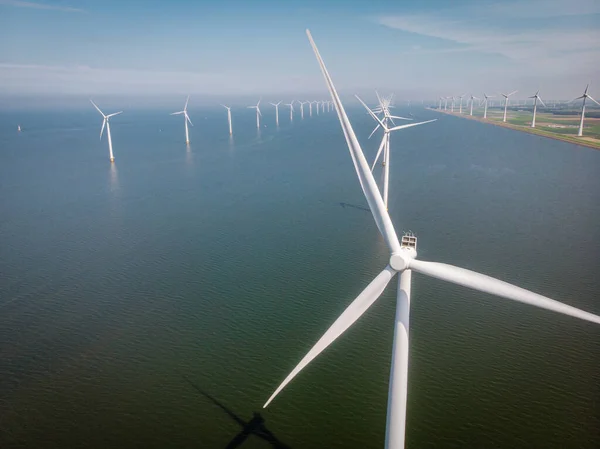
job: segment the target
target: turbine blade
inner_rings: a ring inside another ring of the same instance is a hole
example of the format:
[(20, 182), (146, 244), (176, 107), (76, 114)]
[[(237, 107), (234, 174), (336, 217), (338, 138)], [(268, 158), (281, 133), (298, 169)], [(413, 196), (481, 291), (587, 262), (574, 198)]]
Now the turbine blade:
[(405, 120), (413, 120), (412, 118), (408, 118), (397, 116), (390, 115), (389, 117), (394, 119)]
[(285, 386), (305, 367), (322, 352), (355, 322), (360, 318), (373, 303), (377, 300), (396, 273), (389, 265), (359, 294), (359, 295), (344, 311), (292, 371), (277, 388), (264, 405), (265, 409)]
[(120, 112), (113, 113), (106, 116), (108, 118), (118, 115), (124, 112), (122, 111), (118, 111)]
[(95, 107), (102, 116), (105, 117), (104, 113), (103, 113), (97, 105), (90, 99), (91, 104)]
[(579, 99), (585, 98), (585, 95), (582, 95), (582, 96), (572, 99), (574, 100), (572, 100), (568, 102), (570, 103)]
[(436, 121), (438, 119), (432, 119), (434, 120), (430, 120), (422, 122), (407, 124), (398, 126), (390, 129), (389, 132), (394, 131), (402, 129), (420, 125)]
[(365, 108), (368, 112), (380, 125), (384, 130), (388, 128), (384, 125), (384, 124), (370, 109), (356, 94), (355, 96), (359, 101)]
[(375, 166), (384, 147), (385, 146), (386, 138), (385, 133), (383, 137), (377, 153), (375, 159), (371, 168), (371, 171), (373, 171)]
[(541, 97), (537, 96), (539, 97), (537, 97), (541, 104), (545, 107), (546, 107), (546, 106), (542, 100)]
[(379, 129), (380, 125), (378, 124), (374, 129), (370, 135), (369, 135), (368, 139), (370, 139), (375, 132)]
[(486, 275), (465, 269), (442, 263), (421, 261), (415, 259), (410, 261), (409, 265), (411, 270), (430, 276), (456, 284), (494, 295), (535, 306), (599, 324), (600, 324), (600, 316), (592, 314), (513, 285)]
[(508, 96), (510, 96), (518, 92), (517, 90), (516, 90), (512, 92), (507, 95)]
[(333, 100), (350, 153), (364, 194), (377, 226), (391, 252), (400, 252), (400, 244), (394, 228), (374, 178), (369, 168), (363, 152), (358, 141), (330, 76), (308, 29), (307, 28), (306, 32), (324, 77)]
[(188, 104), (189, 100), (189, 94), (186, 99), (186, 101), (184, 107), (184, 111), (188, 110), (187, 109)]
[(180, 112), (176, 112), (169, 114), (172, 115), (179, 115), (184, 113), (186, 111), (178, 111)]
[(100, 140), (101, 140), (105, 126), (107, 122), (107, 120), (108, 119), (104, 118), (101, 130), (100, 136)]
[(186, 111), (184, 114), (187, 121), (193, 126), (194, 126)]
[(599, 103), (593, 98), (588, 94), (587, 97), (588, 98), (598, 105), (600, 106), (600, 103)]

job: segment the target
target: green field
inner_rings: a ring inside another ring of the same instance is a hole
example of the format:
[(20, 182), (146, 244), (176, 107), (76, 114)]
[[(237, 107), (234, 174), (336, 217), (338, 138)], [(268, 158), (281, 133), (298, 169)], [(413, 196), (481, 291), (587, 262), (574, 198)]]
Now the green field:
[[(508, 110), (506, 123), (502, 123), (503, 115), (503, 109), (498, 108), (488, 109), (487, 116), (487, 120), (492, 123), (527, 132), (580, 144), (600, 149), (600, 119), (586, 118), (584, 124), (583, 137), (578, 137), (577, 135), (580, 117), (576, 115), (558, 115), (546, 112), (542, 113), (538, 111), (536, 115), (536, 127), (531, 129), (532, 111), (512, 110)], [(473, 118), (467, 112), (461, 115), (466, 118), (471, 118), (483, 121), (483, 108), (479, 108), (473, 110)], [(459, 115), (456, 111), (453, 115)]]

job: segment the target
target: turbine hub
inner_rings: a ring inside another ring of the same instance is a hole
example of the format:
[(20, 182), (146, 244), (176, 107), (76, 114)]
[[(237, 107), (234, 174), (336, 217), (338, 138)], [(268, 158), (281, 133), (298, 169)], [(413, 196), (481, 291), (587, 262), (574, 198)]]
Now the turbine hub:
[(405, 259), (405, 255), (398, 252), (399, 253), (393, 253), (390, 257), (389, 264), (391, 268), (398, 272), (404, 271), (408, 266), (407, 260)]

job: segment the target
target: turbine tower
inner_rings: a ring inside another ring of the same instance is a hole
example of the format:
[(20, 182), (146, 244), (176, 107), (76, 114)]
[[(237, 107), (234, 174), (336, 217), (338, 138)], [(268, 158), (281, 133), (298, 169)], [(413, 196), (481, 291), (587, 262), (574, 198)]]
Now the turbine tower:
[(501, 95), (505, 98), (504, 111), (503, 122), (506, 122), (507, 114), (507, 107), (509, 99), (509, 97), (517, 92), (516, 90), (508, 94), (505, 94), (501, 93)]
[(416, 237), (412, 234), (406, 234), (399, 240), (353, 129), (328, 72), (308, 29), (307, 34), (333, 99), (359, 181), (376, 224), (391, 254), (387, 265), (346, 309), (277, 388), (263, 407), (267, 406), (295, 376), (360, 318), (381, 295), (394, 276), (399, 275), (388, 401), (388, 411), (385, 448), (390, 449), (400, 449), (404, 447), (405, 436), (409, 345), (409, 321), (412, 271), (479, 291), (532, 305), (599, 324), (600, 317), (561, 303), (488, 276), (447, 264), (417, 260)]
[(599, 105), (600, 105), (600, 103), (599, 103), (588, 94), (587, 93), (589, 87), (589, 83), (586, 87), (584, 92), (582, 96), (575, 98), (573, 101), (580, 99), (583, 99), (581, 114), (580, 126), (579, 127), (577, 136), (581, 137), (582, 136), (584, 121), (585, 111), (585, 107), (586, 99), (588, 98), (595, 103)]
[(107, 130), (107, 136), (109, 147), (109, 159), (111, 163), (114, 163), (114, 159), (111, 136), (109, 120), (111, 116), (112, 117), (122, 113), (124, 111), (121, 111), (107, 115), (105, 115), (95, 103), (90, 99), (90, 101), (93, 105), (103, 117), (103, 122), (100, 135), (100, 140), (102, 137), (105, 126)]
[(183, 115), (184, 117), (185, 130), (186, 140), (186, 144), (190, 144), (189, 138), (188, 125), (188, 121), (193, 127), (193, 125), (188, 115), (187, 111), (187, 107), (189, 100), (189, 96), (188, 94), (184, 108), (182, 111), (175, 112), (170, 114), (171, 115)]
[(279, 126), (278, 108), (278, 107), (281, 103), (281, 101), (277, 102), (279, 103), (269, 103), (274, 106), (275, 106), (276, 112), (276, 126)]
[(486, 119), (487, 117), (488, 99), (489, 98), (493, 98), (493, 96), (487, 96), (484, 92), (484, 114), (483, 118)]
[(463, 97), (466, 95), (464, 94), (460, 96), (459, 95), (460, 102), (460, 106), (459, 113), (462, 114), (462, 107)]
[(246, 108), (255, 109), (256, 109), (256, 117), (257, 129), (260, 129), (260, 116), (262, 116), (259, 107), (261, 100), (260, 98), (258, 102), (255, 106), (249, 106)]
[(451, 104), (451, 112), (454, 113), (455, 97), (453, 96), (451, 97), (450, 97), (452, 101)]
[(471, 94), (470, 99), (471, 104), (470, 105), (470, 116), (474, 115), (473, 114), (473, 100), (476, 99), (480, 99)]
[(292, 100), (291, 103), (283, 105), (291, 107), (290, 108), (290, 122), (294, 121), (293, 120), (293, 113), (294, 109), (293, 106), (294, 100)]
[(537, 106), (537, 101), (539, 100), (541, 104), (545, 107), (546, 107), (541, 98), (539, 95), (539, 90), (533, 95), (535, 96), (528, 97), (534, 99), (533, 117), (531, 127), (535, 129), (535, 125)]
[(308, 102), (297, 101), (300, 105), (301, 119), (305, 118), (304, 117), (303, 110), (303, 105)]
[(309, 116), (312, 117), (312, 107), (313, 101), (309, 101), (305, 102), (309, 105)]
[(220, 105), (227, 109), (228, 120), (229, 130), (229, 134), (232, 135), (232, 127), (231, 112), (230, 107), (224, 105)]
[(319, 109), (320, 101), (315, 101), (316, 105), (316, 112), (318, 116), (319, 114)]

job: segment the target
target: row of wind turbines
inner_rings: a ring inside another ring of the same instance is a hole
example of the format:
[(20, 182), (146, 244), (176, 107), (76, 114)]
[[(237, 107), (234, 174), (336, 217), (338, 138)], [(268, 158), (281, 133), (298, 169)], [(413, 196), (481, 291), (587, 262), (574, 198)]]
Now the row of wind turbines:
[[(588, 98), (599, 106), (600, 104), (588, 94), (589, 85), (588, 83), (582, 95), (570, 101), (569, 103), (582, 99), (582, 105), (580, 121), (577, 136), (579, 137), (583, 136), (583, 131), (585, 114), (586, 102)], [(466, 95), (464, 94), (457, 97), (453, 96), (444, 97), (440, 96), (439, 99), (438, 109), (442, 110), (442, 102), (444, 102), (444, 110), (446, 111), (448, 107), (448, 100), (451, 100), (450, 110), (454, 113), (456, 99), (460, 99), (459, 108), (459, 114), (463, 114), (463, 99)], [(470, 116), (473, 116), (473, 106), (474, 100), (480, 100), (479, 106), (484, 105), (484, 113), (483, 118), (487, 120), (488, 99), (495, 97), (492, 95), (488, 95), (484, 93), (482, 99), (478, 98), (471, 94), (468, 98), (467, 103), (468, 107), (470, 103)], [(533, 99), (533, 115), (531, 124), (531, 128), (535, 128), (538, 101), (544, 108), (546, 106), (539, 94), (539, 89), (535, 94), (526, 98)], [(509, 98), (519, 91), (515, 91), (508, 93), (499, 93), (504, 99), (503, 123), (507, 122), (507, 110), (509, 102)]]
[[(344, 311), (274, 391), (263, 407), (267, 407), (280, 392), (314, 359), (356, 322), (381, 295), (393, 278), (398, 275), (394, 338), (389, 382), (385, 449), (404, 449), (406, 425), (406, 410), (408, 390), (409, 339), (409, 322), (411, 295), (411, 280), (413, 271), (425, 275), (490, 294), (600, 324), (600, 317), (486, 275), (447, 264), (417, 260), (417, 240), (413, 233), (406, 234), (399, 240), (388, 212), (386, 203), (378, 187), (347, 115), (328, 71), (309, 30), (307, 35), (329, 89), (360, 184), (376, 224), (390, 252), (390, 257), (387, 265)], [(385, 132), (375, 162), (383, 150), (389, 166), (389, 133), (408, 125), (390, 128), (386, 124), (404, 118), (392, 116), (389, 110), (389, 99), (380, 99), (379, 106), (372, 111), (359, 99), (371, 116)], [(427, 122), (410, 124), (416, 126)], [(377, 114), (384, 114), (381, 119)]]
[[(304, 105), (309, 105), (309, 116), (312, 117), (313, 113), (313, 105), (315, 105), (316, 114), (319, 115), (319, 110), (323, 113), (333, 111), (333, 102), (329, 101), (304, 101), (292, 100), (291, 102), (283, 105), (290, 107), (290, 122), (293, 122), (294, 104), (296, 101), (300, 106), (301, 119), (304, 119)], [(109, 149), (109, 159), (111, 163), (115, 161), (113, 150), (109, 119), (114, 116), (121, 114), (123, 111), (118, 112), (106, 115), (91, 99), (90, 101), (93, 105), (103, 117), (103, 121), (100, 136), (101, 140), (106, 126), (107, 132), (107, 137)], [(187, 109), (189, 101), (188, 95), (183, 110), (171, 113), (170, 115), (182, 115), (184, 119), (185, 137), (185, 143), (190, 144), (188, 123), (192, 126), (194, 126), (189, 116)], [(257, 128), (260, 129), (260, 119), (262, 115), (260, 108), (261, 99), (256, 105), (248, 106), (248, 108), (256, 110), (256, 118)], [(233, 135), (231, 107), (225, 105), (221, 105), (227, 110), (227, 114), (229, 134)], [(279, 126), (279, 105), (283, 102), (279, 101), (278, 103), (270, 103), (275, 109), (276, 126)]]

